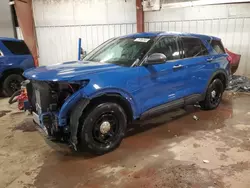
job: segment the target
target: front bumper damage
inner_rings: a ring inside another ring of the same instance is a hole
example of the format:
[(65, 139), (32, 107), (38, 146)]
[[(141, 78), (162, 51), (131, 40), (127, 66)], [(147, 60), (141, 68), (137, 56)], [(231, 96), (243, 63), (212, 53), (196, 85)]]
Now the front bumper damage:
[[(36, 97), (29, 96), (29, 100), (33, 101), (31, 103), (34, 109), (32, 113), (34, 122), (47, 134), (50, 138), (58, 140), (63, 140), (69, 142), (72, 147), (77, 151), (77, 135), (79, 124), (79, 120), (85, 107), (89, 104), (89, 100), (84, 93), (79, 90), (74, 93), (70, 96), (66, 98), (63, 104), (59, 108), (53, 100), (48, 99), (48, 95), (44, 94), (45, 91), (49, 92), (46, 87), (42, 90), (34, 84), (33, 87), (33, 93)], [(38, 83), (43, 86), (43, 83)]]
[[(42, 129), (47, 136), (57, 139), (61, 140), (68, 141), (72, 148), (77, 151), (77, 146), (78, 142), (77, 135), (79, 127), (79, 120), (85, 107), (89, 104), (89, 100), (85, 98), (86, 99), (81, 99), (75, 104), (73, 108), (70, 109), (70, 113), (66, 113), (65, 112), (66, 111), (54, 112), (50, 112), (38, 114), (34, 112), (32, 112), (34, 122)], [(62, 117), (61, 122), (59, 117)], [(62, 115), (65, 113), (65, 115), (65, 116)]]

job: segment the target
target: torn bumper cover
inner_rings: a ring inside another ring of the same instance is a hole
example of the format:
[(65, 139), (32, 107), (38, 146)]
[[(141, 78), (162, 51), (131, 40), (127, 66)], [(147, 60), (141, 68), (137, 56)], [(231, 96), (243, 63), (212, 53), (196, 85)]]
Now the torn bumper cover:
[[(74, 94), (67, 98), (67, 99), (63, 104), (59, 110), (53, 109), (53, 105), (43, 99), (37, 90), (36, 92), (36, 100), (35, 102), (36, 110), (33, 114), (33, 119), (47, 135), (53, 137), (61, 139), (62, 138), (69, 138), (69, 141), (75, 150), (77, 150), (77, 135), (79, 123), (79, 120), (85, 107), (89, 104), (89, 99), (85, 96), (79, 91), (75, 92)], [(43, 107), (41, 102), (47, 103), (48, 108)], [(44, 111), (45, 108), (48, 110)]]
[(227, 54), (231, 57), (232, 60), (230, 61), (231, 73), (234, 74), (237, 70), (238, 69), (241, 57), (241, 55), (237, 54), (232, 52), (227, 49), (225, 49)]

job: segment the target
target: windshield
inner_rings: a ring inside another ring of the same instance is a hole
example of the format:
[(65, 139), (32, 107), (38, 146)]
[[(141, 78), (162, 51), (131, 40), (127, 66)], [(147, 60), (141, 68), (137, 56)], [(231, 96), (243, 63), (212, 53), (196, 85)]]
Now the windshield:
[(152, 45), (154, 41), (153, 42), (153, 38), (118, 38), (116, 39), (111, 39), (100, 46), (94, 50), (83, 59), (85, 61), (90, 61), (107, 63), (111, 63), (120, 65), (125, 66), (130, 66), (136, 61), (141, 60), (148, 51)]

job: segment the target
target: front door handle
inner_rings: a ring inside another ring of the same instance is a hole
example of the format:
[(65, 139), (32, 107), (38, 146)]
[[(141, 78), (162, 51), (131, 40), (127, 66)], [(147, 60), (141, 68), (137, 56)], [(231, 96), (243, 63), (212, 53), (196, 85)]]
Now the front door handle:
[(207, 61), (208, 62), (210, 62), (214, 60), (213, 56), (212, 58), (208, 58)]
[(177, 65), (173, 66), (173, 69), (179, 69), (183, 67), (183, 65)]

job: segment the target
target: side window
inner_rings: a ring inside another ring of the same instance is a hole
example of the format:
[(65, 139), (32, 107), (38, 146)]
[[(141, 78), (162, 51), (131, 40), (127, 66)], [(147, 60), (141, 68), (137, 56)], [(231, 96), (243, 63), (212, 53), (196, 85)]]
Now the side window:
[(163, 53), (167, 58), (167, 60), (171, 60), (180, 59), (180, 54), (178, 46), (177, 39), (176, 37), (165, 37), (159, 40), (151, 51), (150, 54), (155, 53)]
[(184, 37), (182, 39), (183, 44), (184, 56), (185, 58), (189, 58), (194, 57), (208, 55), (208, 52), (206, 48), (200, 39), (196, 38), (192, 38)]
[(2, 42), (6, 47), (7, 48), (15, 55), (29, 55), (30, 53), (30, 52), (28, 48), (24, 42), (22, 41), (2, 41)]
[[(225, 52), (224, 48), (221, 42), (221, 41), (216, 40), (212, 40), (211, 43), (211, 45), (214, 50), (217, 54), (224, 54)], [(210, 44), (210, 41), (209, 42)]]

